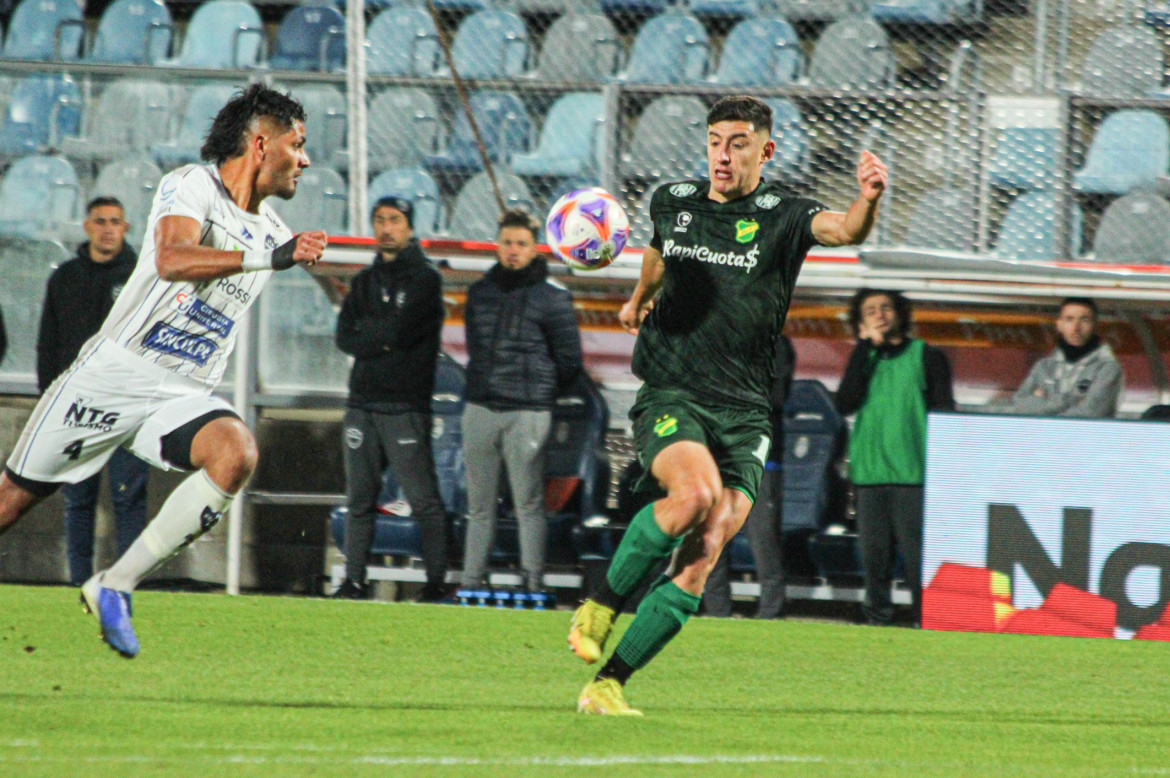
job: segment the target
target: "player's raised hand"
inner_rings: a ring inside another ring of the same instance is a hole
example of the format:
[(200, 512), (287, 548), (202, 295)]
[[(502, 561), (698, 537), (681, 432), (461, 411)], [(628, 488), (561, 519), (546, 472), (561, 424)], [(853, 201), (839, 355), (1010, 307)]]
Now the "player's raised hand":
[[(309, 231), (297, 235), (270, 253), (269, 268), (276, 270), (285, 270), (297, 264), (314, 265), (320, 260), (328, 241), (327, 235), (322, 231)], [(250, 270), (248, 253), (245, 251), (244, 270)]]
[(871, 202), (879, 198), (884, 191), (888, 182), (888, 168), (876, 155), (869, 151), (863, 151), (858, 164), (857, 174), (861, 197)]
[(621, 323), (627, 330), (631, 334), (637, 335), (639, 331), (641, 323), (652, 308), (654, 303), (653, 299), (640, 304), (632, 298), (623, 305), (619, 315), (619, 319)]

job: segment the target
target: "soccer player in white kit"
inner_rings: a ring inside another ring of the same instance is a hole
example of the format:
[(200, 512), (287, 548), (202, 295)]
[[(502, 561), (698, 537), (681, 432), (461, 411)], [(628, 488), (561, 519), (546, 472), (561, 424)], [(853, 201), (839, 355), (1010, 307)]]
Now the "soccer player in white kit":
[(0, 534), (62, 483), (77, 483), (101, 469), (119, 445), (159, 468), (195, 471), (174, 490), (137, 540), (115, 564), (82, 585), (82, 602), (99, 620), (103, 640), (125, 657), (134, 657), (140, 648), (130, 620), (129, 593), (156, 567), (215, 525), (255, 468), (258, 456), (255, 438), (228, 403), (210, 394), (223, 376), (237, 333), (237, 323), (275, 271), (318, 262), (328, 242), (324, 231), (304, 232), (294, 237), (264, 200), (273, 195), (289, 200), (296, 192), (297, 179), (310, 162), (305, 150), (304, 107), (287, 95), (257, 83), (236, 94), (217, 114), (200, 153), (206, 164), (184, 166), (166, 175), (158, 186), (137, 266), (100, 331), (82, 349), (76, 361), (45, 392), (24, 429), (0, 479)]

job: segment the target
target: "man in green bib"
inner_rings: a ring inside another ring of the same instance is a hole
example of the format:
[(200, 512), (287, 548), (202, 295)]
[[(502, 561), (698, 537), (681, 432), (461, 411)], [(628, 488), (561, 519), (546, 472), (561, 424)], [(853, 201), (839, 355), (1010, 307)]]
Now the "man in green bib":
[(570, 648), (588, 664), (601, 659), (615, 619), (627, 599), (664, 559), (674, 554), (668, 573), (655, 581), (614, 652), (577, 701), (580, 712), (608, 715), (640, 715), (624, 698), (624, 684), (634, 672), (647, 664), (698, 610), (704, 585), (722, 549), (741, 528), (754, 500), (771, 443), (769, 415), (775, 340), (781, 331), (801, 263), (812, 245), (836, 246), (862, 243), (873, 225), (889, 173), (877, 156), (863, 151), (857, 170), (860, 194), (846, 212), (831, 212), (814, 200), (797, 197), (778, 184), (761, 180), (763, 166), (773, 155), (771, 108), (751, 96), (730, 96), (715, 103), (707, 117), (708, 178), (662, 185), (652, 199), (650, 213), (655, 229), (636, 288), (619, 315), (624, 326), (637, 335), (632, 371), (645, 382), (629, 415), (648, 487), (658, 486), (665, 494), (633, 517), (599, 590), (575, 612), (569, 635)]
[(868, 624), (888, 626), (894, 617), (891, 589), (896, 540), (902, 554), (905, 579), (911, 589), (915, 623), (920, 619), (923, 512), (927, 412), (954, 410), (950, 365), (942, 352), (910, 336), (911, 308), (909, 301), (899, 292), (863, 288), (851, 299), (849, 321), (858, 339), (838, 389), (837, 404), (842, 414), (856, 414), (849, 442), (850, 478), (855, 488), (858, 530), (865, 587), (862, 612)]

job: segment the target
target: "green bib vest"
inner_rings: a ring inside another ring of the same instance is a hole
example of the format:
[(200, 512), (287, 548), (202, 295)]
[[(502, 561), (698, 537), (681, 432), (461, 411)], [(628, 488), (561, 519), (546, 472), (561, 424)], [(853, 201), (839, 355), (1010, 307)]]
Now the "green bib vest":
[(912, 340), (899, 355), (889, 358), (879, 358), (876, 350), (871, 356), (873, 372), (866, 398), (856, 415), (849, 442), (850, 476), (855, 485), (897, 484), (902, 485), (920, 485), (924, 484), (927, 412), (925, 393), (926, 379), (923, 359), (924, 341)]

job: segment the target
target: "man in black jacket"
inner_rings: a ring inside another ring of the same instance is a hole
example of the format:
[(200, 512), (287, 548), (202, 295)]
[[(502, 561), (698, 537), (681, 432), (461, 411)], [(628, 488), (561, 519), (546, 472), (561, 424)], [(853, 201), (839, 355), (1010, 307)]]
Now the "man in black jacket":
[(494, 533), (501, 466), (506, 468), (519, 527), (521, 560), (527, 590), (541, 589), (547, 530), (544, 508), (545, 455), (555, 399), (575, 382), (583, 371), (581, 344), (570, 292), (549, 279), (546, 260), (537, 256), (536, 244), (539, 226), (525, 211), (511, 210), (502, 216), (497, 241), (497, 263), (468, 290), (465, 312), (468, 359), (463, 428), (468, 495), (468, 524), (462, 585), (470, 588), (483, 583)]
[[(80, 246), (76, 256), (58, 267), (49, 277), (37, 341), (37, 365), (38, 387), (42, 394), (73, 361), (85, 342), (98, 331), (137, 262), (137, 253), (124, 240), (130, 224), (125, 221), (123, 205), (114, 197), (98, 197), (88, 203), (84, 228), (89, 240)], [(61, 490), (65, 504), (65, 526), (70, 582), (78, 587), (93, 575), (95, 512), (101, 481), (101, 471), (77, 484), (63, 484)], [(125, 449), (119, 447), (109, 461), (110, 491), (116, 518), (116, 540), (119, 555), (123, 554), (144, 528), (146, 516), (146, 490), (149, 466)]]
[(334, 596), (357, 599), (368, 596), (364, 580), (373, 537), (378, 497), (387, 465), (392, 468), (415, 517), (421, 522), (423, 554), (427, 580), (419, 601), (439, 601), (445, 597), (446, 553), (446, 512), (441, 498), (433, 460), (431, 437), (432, 421), (431, 400), (445, 314), (440, 273), (431, 265), (413, 236), (413, 204), (403, 198), (385, 197), (374, 203), (371, 219), (378, 251), (372, 265), (355, 275), (338, 319), (337, 347), (354, 357), (344, 428), (344, 448), (349, 512), (345, 539), (346, 580)]

